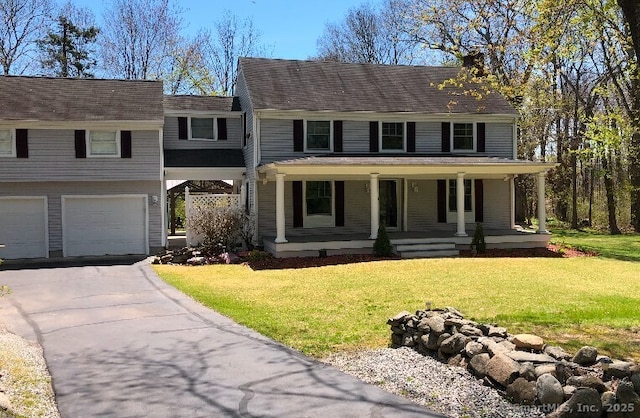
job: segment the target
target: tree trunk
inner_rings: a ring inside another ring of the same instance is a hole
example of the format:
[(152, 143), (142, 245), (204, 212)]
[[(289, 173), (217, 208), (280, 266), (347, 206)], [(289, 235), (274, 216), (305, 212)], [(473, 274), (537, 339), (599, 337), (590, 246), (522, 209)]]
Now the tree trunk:
[(571, 229), (578, 229), (578, 212), (577, 207), (578, 203), (577, 182), (578, 173), (577, 170), (577, 155), (574, 153), (572, 153), (571, 158), (571, 164), (572, 176), (571, 180), (572, 194), (572, 206)]
[(621, 8), (625, 19), (628, 24), (635, 58), (635, 67), (631, 74), (631, 94), (632, 98), (631, 121), (634, 131), (630, 141), (629, 150), (630, 179), (631, 183), (631, 222), (636, 232), (640, 232), (640, 68), (637, 67), (640, 63), (640, 3), (636, 0), (617, 0), (618, 4)]
[(610, 154), (606, 152), (602, 159), (602, 164), (604, 172), (604, 182), (606, 193), (608, 214), (609, 228), (611, 235), (618, 235), (622, 233), (617, 226), (616, 211), (615, 194), (613, 178), (613, 174), (610, 168), (611, 164), (609, 162)]

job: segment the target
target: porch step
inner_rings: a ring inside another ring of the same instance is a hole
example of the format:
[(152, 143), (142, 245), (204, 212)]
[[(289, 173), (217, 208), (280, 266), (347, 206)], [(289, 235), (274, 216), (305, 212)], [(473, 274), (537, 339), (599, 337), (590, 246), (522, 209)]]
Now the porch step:
[(425, 258), (448, 257), (458, 256), (460, 251), (456, 249), (454, 242), (419, 242), (417, 241), (410, 244), (408, 243), (396, 244), (396, 250), (402, 258)]

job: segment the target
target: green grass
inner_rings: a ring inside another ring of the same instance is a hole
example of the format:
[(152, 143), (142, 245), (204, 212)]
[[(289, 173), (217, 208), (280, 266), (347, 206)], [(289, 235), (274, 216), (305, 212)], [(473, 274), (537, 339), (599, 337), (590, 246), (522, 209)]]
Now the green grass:
[(383, 347), (389, 344), (389, 330), (385, 323), (387, 318), (402, 310), (414, 311), (423, 308), (426, 301), (432, 301), (435, 307), (454, 306), (471, 318), (483, 322), (493, 322), (509, 328), (510, 332), (534, 332), (553, 343), (559, 343), (571, 349), (584, 345), (594, 345), (610, 355), (640, 359), (640, 263), (597, 257), (582, 258), (467, 258), (378, 261), (374, 262), (291, 270), (270, 270), (252, 271), (249, 267), (220, 265), (199, 267), (155, 266), (156, 271), (169, 283), (208, 306), (264, 334), (310, 355), (320, 357), (332, 352), (368, 347)]
[(614, 236), (601, 232), (586, 230), (574, 230), (558, 228), (552, 230), (553, 233), (552, 242), (556, 244), (567, 245), (580, 249), (597, 252), (601, 257), (640, 262), (640, 235), (636, 234), (627, 234)]

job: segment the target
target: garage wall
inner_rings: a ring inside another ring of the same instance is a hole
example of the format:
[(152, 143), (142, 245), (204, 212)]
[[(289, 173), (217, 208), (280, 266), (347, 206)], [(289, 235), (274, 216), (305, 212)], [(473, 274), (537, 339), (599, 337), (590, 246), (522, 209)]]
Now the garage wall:
[[(149, 196), (148, 206), (149, 212), (149, 245), (152, 253), (163, 246), (162, 237), (162, 185), (160, 181), (105, 181), (103, 182), (50, 182), (34, 183), (30, 182), (20, 183), (0, 183), (0, 196), (46, 196), (48, 201), (49, 250), (51, 256), (62, 256), (62, 230), (61, 195), (68, 195), (143, 194)], [(154, 204), (150, 196), (158, 196), (158, 202)]]

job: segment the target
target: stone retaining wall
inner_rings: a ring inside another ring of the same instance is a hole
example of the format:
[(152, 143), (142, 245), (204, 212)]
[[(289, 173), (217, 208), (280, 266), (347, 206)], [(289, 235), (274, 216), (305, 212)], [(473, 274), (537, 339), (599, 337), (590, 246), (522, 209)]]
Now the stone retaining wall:
[(560, 347), (545, 344), (542, 338), (529, 334), (510, 335), (506, 328), (488, 324), (482, 324), (466, 319), (454, 308), (448, 307), (441, 310), (420, 310), (415, 313), (401, 312), (386, 322), (391, 327), (393, 348), (403, 346), (410, 347), (425, 355), (432, 355), (449, 364), (467, 368), (487, 385), (493, 387), (512, 402), (536, 407), (546, 413), (548, 417), (617, 417), (640, 417), (640, 367), (633, 362), (618, 361), (599, 355), (595, 347), (583, 347), (573, 355), (566, 352)]

